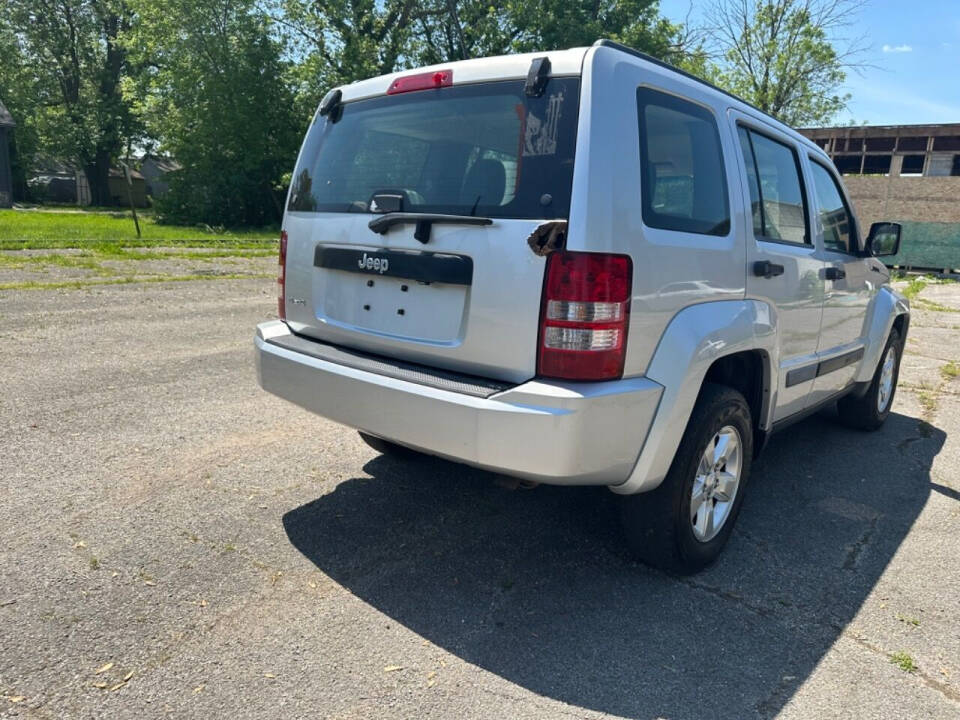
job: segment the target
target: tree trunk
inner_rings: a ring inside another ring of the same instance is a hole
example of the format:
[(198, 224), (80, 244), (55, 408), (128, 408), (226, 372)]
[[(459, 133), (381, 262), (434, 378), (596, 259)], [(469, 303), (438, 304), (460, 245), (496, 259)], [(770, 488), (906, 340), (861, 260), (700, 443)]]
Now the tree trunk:
[(27, 184), (26, 168), (18, 150), (15, 133), (11, 132), (9, 135), (9, 159), (11, 171), (12, 187), (12, 199), (16, 201), (26, 201), (30, 200), (29, 188)]
[(125, 51), (117, 42), (122, 17), (114, 13), (109, 13), (102, 18), (102, 30), (106, 45), (105, 63), (100, 72), (98, 103), (101, 119), (92, 166), (85, 168), (91, 191), (92, 204), (100, 206), (113, 204), (109, 189), (109, 173), (112, 160), (122, 147), (119, 88), (126, 56)]
[(100, 149), (95, 156), (93, 162), (83, 166), (90, 187), (91, 203), (96, 206), (111, 205), (109, 186), (110, 154)]

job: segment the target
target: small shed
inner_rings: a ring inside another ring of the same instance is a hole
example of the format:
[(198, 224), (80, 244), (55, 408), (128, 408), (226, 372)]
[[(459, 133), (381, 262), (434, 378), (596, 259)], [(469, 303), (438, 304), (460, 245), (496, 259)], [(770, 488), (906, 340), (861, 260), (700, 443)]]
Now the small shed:
[(139, 169), (145, 180), (147, 194), (154, 198), (159, 197), (166, 193), (169, 187), (169, 181), (168, 174), (178, 170), (182, 167), (173, 158), (147, 153), (141, 159)]
[(133, 203), (136, 207), (147, 208), (146, 187), (145, 179), (142, 174), (136, 170), (130, 168), (130, 181), (129, 190), (126, 177), (122, 167), (112, 167), (109, 172), (109, 193), (112, 205), (121, 206), (129, 206), (131, 196)]
[(10, 140), (15, 126), (14, 120), (1, 101), (0, 103), (0, 207), (11, 207), (13, 198), (11, 165), (9, 151)]

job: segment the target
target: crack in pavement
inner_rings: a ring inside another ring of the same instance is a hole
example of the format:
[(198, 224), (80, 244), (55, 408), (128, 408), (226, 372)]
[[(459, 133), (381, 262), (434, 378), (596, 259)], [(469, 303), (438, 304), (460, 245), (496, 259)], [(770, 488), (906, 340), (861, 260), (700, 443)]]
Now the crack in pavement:
[[(960, 691), (949, 684), (940, 681), (927, 674), (919, 667), (910, 674), (919, 679), (928, 687), (940, 693), (946, 698), (956, 703), (960, 703)], [(860, 636), (845, 629), (840, 634), (856, 643), (860, 646), (880, 656), (889, 658), (891, 654), (886, 652), (881, 648)]]

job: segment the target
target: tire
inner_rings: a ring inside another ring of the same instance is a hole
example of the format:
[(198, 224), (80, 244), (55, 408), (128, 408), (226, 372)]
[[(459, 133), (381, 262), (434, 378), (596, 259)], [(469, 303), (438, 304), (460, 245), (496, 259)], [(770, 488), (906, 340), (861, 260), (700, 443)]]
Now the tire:
[[(881, 427), (889, 414), (894, 400), (899, 373), (903, 345), (898, 330), (892, 329), (871, 382), (866, 392), (860, 397), (849, 395), (839, 400), (837, 405), (840, 419), (846, 426), (866, 431), (874, 431)], [(891, 364), (888, 368), (888, 360)]]
[(362, 431), (358, 431), (359, 436), (366, 444), (379, 453), (398, 459), (412, 459), (424, 456), (417, 451), (367, 433)]
[[(621, 519), (628, 547), (636, 558), (647, 564), (675, 574), (685, 575), (697, 572), (715, 561), (727, 543), (740, 510), (750, 473), (753, 454), (753, 426), (749, 406), (741, 393), (725, 386), (708, 383), (704, 385), (668, 473), (660, 486), (649, 492), (621, 498)], [(739, 444), (738, 458), (731, 450), (721, 465), (721, 471), (713, 475), (716, 465), (704, 473), (705, 453), (711, 447), (711, 458), (717, 458), (715, 443), (719, 437), (730, 451), (732, 438)], [(702, 493), (705, 484), (707, 498), (700, 508), (711, 507), (705, 516), (700, 510), (691, 515), (695, 485)], [(738, 481), (734, 486), (731, 500), (723, 501), (730, 486), (724, 472), (735, 475)], [(711, 535), (706, 520), (715, 520)]]

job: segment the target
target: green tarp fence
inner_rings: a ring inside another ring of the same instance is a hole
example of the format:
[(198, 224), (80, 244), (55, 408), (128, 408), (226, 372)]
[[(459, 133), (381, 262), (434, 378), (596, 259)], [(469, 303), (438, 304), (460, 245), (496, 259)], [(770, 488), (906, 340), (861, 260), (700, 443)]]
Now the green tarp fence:
[(960, 270), (960, 223), (945, 223), (901, 221), (902, 229), (900, 252), (892, 258), (884, 258), (885, 264), (905, 268), (911, 267), (937, 270), (948, 269), (952, 271)]

